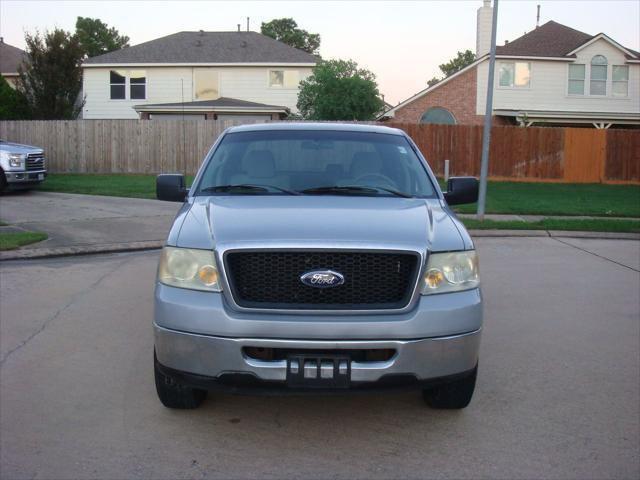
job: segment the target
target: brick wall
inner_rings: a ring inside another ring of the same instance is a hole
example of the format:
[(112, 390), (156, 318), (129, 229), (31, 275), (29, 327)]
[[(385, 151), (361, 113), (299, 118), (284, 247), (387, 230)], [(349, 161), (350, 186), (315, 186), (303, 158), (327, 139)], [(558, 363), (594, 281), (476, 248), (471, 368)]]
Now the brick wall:
[[(395, 112), (395, 116), (391, 121), (396, 122), (419, 123), (422, 116), (430, 107), (442, 107), (451, 112), (456, 120), (457, 124), (476, 125), (483, 125), (484, 115), (476, 115), (476, 88), (477, 68), (471, 68), (445, 84), (400, 108)], [(493, 125), (506, 125), (505, 121), (498, 117), (494, 117)]]

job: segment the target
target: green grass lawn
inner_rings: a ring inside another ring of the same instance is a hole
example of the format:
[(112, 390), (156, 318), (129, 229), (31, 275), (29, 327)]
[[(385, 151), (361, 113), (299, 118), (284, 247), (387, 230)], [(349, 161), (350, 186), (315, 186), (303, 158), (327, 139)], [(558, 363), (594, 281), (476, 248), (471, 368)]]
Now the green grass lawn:
[(517, 221), (495, 221), (489, 220), (479, 221), (475, 219), (461, 219), (467, 228), (472, 229), (526, 230), (554, 230), (577, 231), (612, 232), (640, 233), (640, 221), (636, 220), (600, 219), (544, 219), (540, 221), (533, 222)]
[(143, 198), (155, 198), (155, 175), (108, 174), (50, 174), (39, 188), (40, 190), (58, 192), (97, 195)]
[[(572, 184), (504, 182), (489, 182), (487, 189), (486, 213), (509, 214), (570, 215), (580, 215), (612, 217), (640, 217), (640, 186), (632, 185)], [(475, 213), (477, 209), (477, 204), (456, 206), (455, 210), (462, 213)]]
[(26, 245), (44, 240), (48, 238), (47, 234), (39, 232), (0, 232), (0, 251), (7, 250), (12, 250), (24, 245)]
[[(640, 217), (640, 186), (628, 185), (573, 184), (503, 182), (489, 182), (488, 187), (486, 213), (556, 215), (577, 215), (635, 217)], [(155, 175), (107, 174), (51, 174), (41, 186), (41, 190), (60, 192), (144, 198), (155, 198)], [(456, 211), (463, 213), (475, 213), (476, 205), (455, 206)], [(187, 185), (193, 181), (193, 177), (187, 177)]]

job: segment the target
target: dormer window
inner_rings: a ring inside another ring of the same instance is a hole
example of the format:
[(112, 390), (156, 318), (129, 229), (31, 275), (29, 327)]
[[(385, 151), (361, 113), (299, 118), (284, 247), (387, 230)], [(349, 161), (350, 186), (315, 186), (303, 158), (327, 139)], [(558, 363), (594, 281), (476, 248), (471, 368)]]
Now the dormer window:
[(606, 57), (599, 55), (595, 55), (591, 61), (590, 84), (590, 95), (606, 95), (607, 74), (608, 64)]

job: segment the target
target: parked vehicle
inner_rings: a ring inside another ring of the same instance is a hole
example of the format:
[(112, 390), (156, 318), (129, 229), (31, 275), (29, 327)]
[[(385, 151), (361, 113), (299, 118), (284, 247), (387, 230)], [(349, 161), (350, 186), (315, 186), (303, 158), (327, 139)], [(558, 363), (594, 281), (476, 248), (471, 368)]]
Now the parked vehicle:
[(288, 123), (239, 126), (225, 131), (208, 154), (190, 189), (186, 189), (183, 175), (160, 175), (157, 179), (157, 198), (184, 203), (173, 223), (159, 263), (155, 293), (155, 378), (158, 396), (165, 407), (194, 409), (205, 399), (208, 389), (273, 393), (383, 390), (401, 387), (421, 388), (426, 402), (436, 408), (465, 408), (471, 400), (476, 380), (482, 316), (482, 306), (477, 257), (472, 240), (448, 205), (476, 202), (479, 182), (471, 177), (451, 178), (443, 195), (430, 168), (413, 141), (403, 131), (384, 127), (347, 124)]
[(45, 180), (47, 174), (43, 149), (37, 147), (8, 142), (0, 139), (0, 192), (9, 189), (19, 189), (30, 188), (41, 183)]

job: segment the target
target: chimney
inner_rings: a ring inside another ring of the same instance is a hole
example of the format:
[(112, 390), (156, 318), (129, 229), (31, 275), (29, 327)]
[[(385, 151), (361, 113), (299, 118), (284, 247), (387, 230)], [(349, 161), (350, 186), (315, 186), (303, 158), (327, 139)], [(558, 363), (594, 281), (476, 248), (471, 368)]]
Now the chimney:
[(540, 19), (540, 6), (538, 3), (537, 8), (536, 26), (537, 29), (539, 27)]
[(240, 32), (241, 30), (241, 24), (237, 24), (237, 31)]
[(476, 43), (476, 57), (478, 58), (490, 52), (491, 40), (492, 20), (493, 10), (490, 0), (483, 0), (483, 6), (477, 10), (477, 20)]

